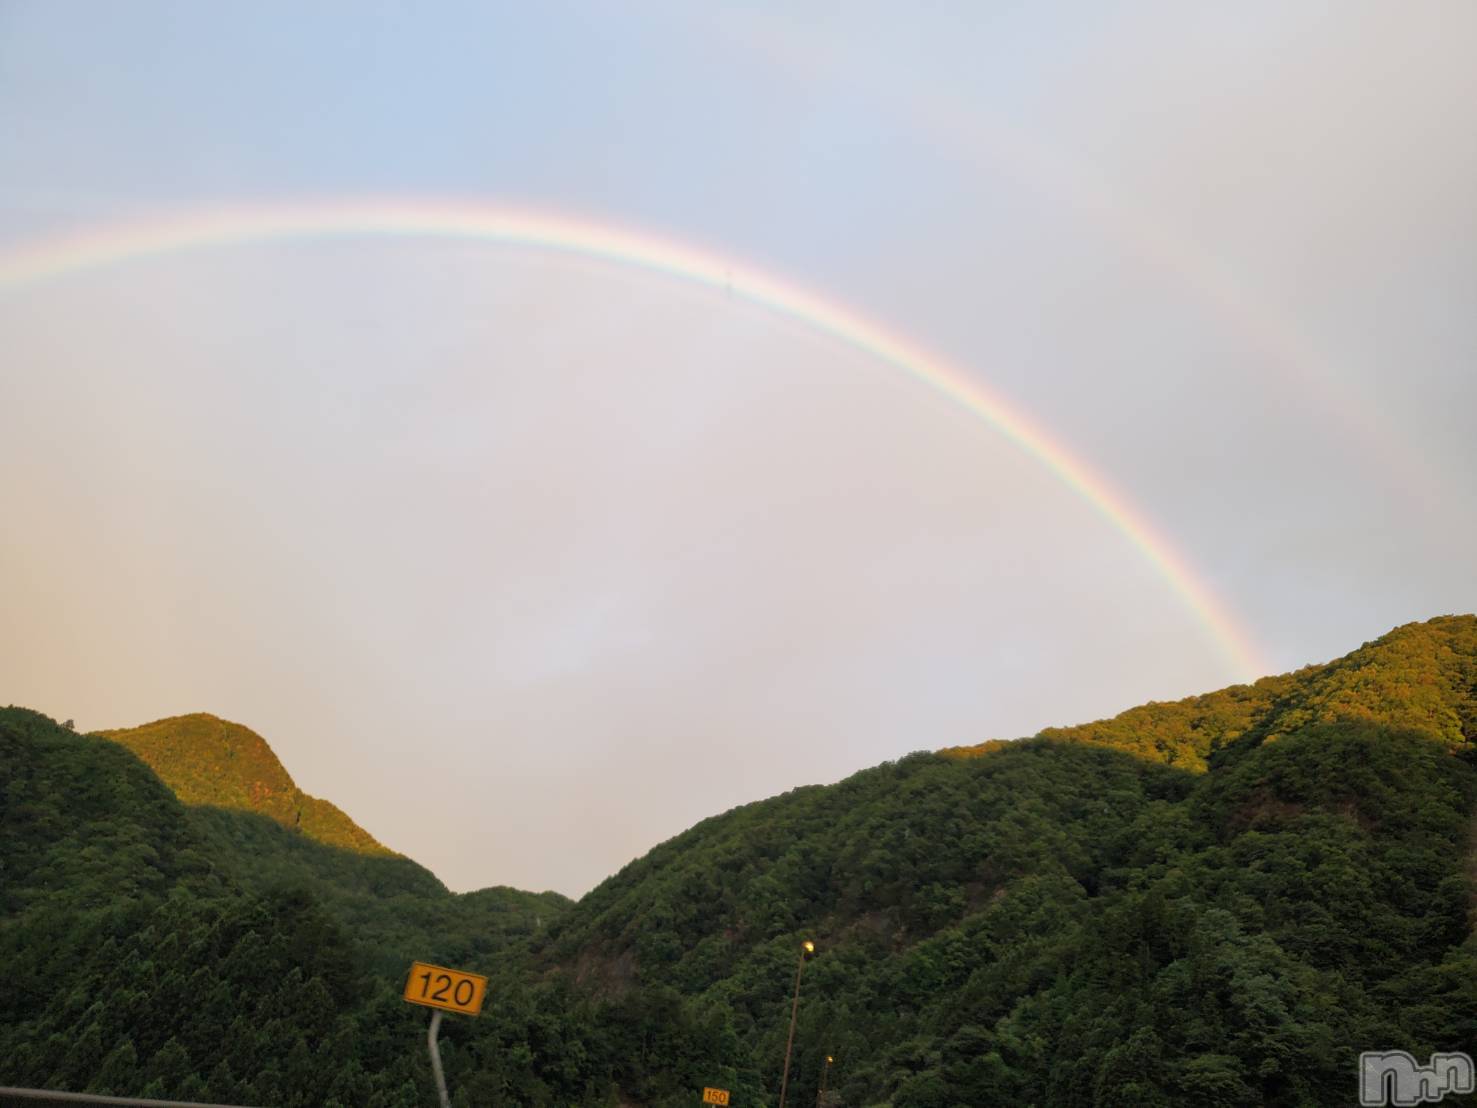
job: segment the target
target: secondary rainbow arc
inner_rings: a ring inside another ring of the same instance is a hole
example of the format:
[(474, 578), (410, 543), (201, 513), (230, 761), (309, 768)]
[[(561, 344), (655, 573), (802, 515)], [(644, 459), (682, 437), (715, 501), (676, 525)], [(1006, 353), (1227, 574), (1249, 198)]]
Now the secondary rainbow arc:
[(355, 236), (418, 236), (476, 240), (561, 251), (655, 271), (727, 293), (803, 323), (908, 374), (969, 410), (1038, 462), (1095, 509), (1136, 548), (1211, 636), (1239, 679), (1251, 679), (1267, 671), (1250, 636), (1168, 540), (1125, 497), (1028, 418), (950, 361), (833, 301), (784, 279), (658, 235), (618, 228), (575, 217), (475, 203), (416, 200), (359, 200), (312, 204), (228, 206), (70, 231), (0, 252), (0, 291), (138, 258), (181, 251), (298, 237)]

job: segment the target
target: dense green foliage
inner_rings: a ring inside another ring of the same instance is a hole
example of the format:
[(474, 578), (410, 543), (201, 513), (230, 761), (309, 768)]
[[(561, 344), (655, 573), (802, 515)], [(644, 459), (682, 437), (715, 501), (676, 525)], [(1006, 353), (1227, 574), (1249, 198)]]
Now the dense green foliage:
[(707, 820), (634, 862), (577, 903), (504, 889), (455, 897), (412, 861), (327, 847), (258, 814), (183, 806), (129, 753), (16, 708), (0, 713), (0, 964), (13, 987), (0, 994), (0, 1081), (277, 1104), (430, 1104), (422, 1034), (426, 1015), (397, 998), (411, 955), (492, 974), (484, 1016), (445, 1023), (447, 1075), (459, 1104), (687, 1106), (704, 1083), (732, 1088), (736, 1106), (774, 1103), (801, 939), (818, 944), (804, 971), (790, 1104), (815, 1105), (824, 1055), (838, 1104), (921, 1108), (988, 1105), (1345, 1104), (1353, 1102), (1362, 1049), (1477, 1050), (1477, 940), (1474, 936), (1473, 836), (1477, 781), (1477, 618), (1455, 617), (1402, 628), (1332, 664), (1013, 743), (902, 758), (828, 787), (805, 788)]
[(245, 888), (263, 893), (283, 885), (309, 890), (356, 938), (375, 969), (393, 975), (414, 958), (432, 958), (455, 965), (484, 963), (515, 943), (531, 936), (570, 905), (568, 898), (554, 892), (532, 893), (501, 886), (453, 896), (432, 873), (403, 856), (363, 854), (324, 846), (258, 815), (204, 807), (189, 814), (207, 842), (212, 857)]
[[(35, 712), (0, 709), (0, 962), (7, 986), (0, 992), (0, 1084), (33, 1084), (109, 1093), (299, 1105), (423, 1104), (429, 1092), (418, 1017), (397, 996), (410, 955), (478, 967), (568, 905), (564, 897), (495, 889), (455, 897), (424, 869), (396, 856), (369, 856), (320, 845), (264, 817), (215, 809), (187, 809), (135, 755), (110, 742), (72, 734)], [(479, 1066), (481, 1084), (505, 1081), (498, 1067)], [(511, 1038), (526, 1039), (522, 1013), (513, 1010)]]

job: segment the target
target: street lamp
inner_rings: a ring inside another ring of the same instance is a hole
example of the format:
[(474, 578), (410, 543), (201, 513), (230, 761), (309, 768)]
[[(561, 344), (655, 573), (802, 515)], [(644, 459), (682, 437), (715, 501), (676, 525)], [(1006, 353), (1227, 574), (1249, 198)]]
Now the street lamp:
[(828, 1104), (826, 1097), (829, 1071), (834, 1059), (832, 1055), (827, 1054), (825, 1058), (825, 1063), (823, 1070), (820, 1089), (817, 1098), (817, 1104), (818, 1108), (827, 1108)]
[(779, 1102), (779, 1108), (785, 1108), (789, 1068), (797, 1017), (800, 982), (806, 955), (814, 952), (815, 944), (807, 939), (801, 946), (795, 981), (791, 1020), (789, 1027)]

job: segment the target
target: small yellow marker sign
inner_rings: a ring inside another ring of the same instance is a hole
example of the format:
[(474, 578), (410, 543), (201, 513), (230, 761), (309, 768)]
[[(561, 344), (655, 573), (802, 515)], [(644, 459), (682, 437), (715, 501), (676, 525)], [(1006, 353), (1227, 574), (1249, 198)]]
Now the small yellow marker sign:
[(415, 961), (411, 968), (403, 995), (407, 1002), (476, 1016), (481, 1011), (488, 979), (484, 976)]
[(730, 1092), (726, 1090), (710, 1087), (705, 1087), (703, 1091), (703, 1104), (725, 1105), (729, 1104)]

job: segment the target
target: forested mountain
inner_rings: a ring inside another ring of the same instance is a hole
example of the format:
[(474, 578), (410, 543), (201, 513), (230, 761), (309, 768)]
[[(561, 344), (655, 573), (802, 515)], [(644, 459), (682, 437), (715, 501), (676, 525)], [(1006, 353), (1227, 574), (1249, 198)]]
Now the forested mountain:
[(426, 1101), (423, 1023), (397, 996), (411, 956), (474, 965), (491, 962), (569, 904), (563, 896), (494, 889), (454, 897), (426, 870), (399, 856), (367, 855), (319, 844), (259, 814), (184, 806), (133, 753), (107, 740), (73, 734), (37, 712), (0, 708), (0, 1046), (0, 1085), (43, 1085), (76, 1090), (265, 1105), (413, 1105)]
[(257, 814), (185, 807), (130, 753), (17, 708), (0, 713), (1, 964), (16, 987), (0, 994), (0, 1081), (277, 1104), (431, 1104), (420, 1012), (397, 999), (409, 955), (491, 973), (488, 1007), (479, 1019), (446, 1021), (447, 1076), (459, 1104), (686, 1106), (705, 1083), (732, 1089), (736, 1106), (775, 1103), (800, 941), (817, 943), (805, 967), (789, 1103), (815, 1105), (825, 1055), (834, 1103), (919, 1108), (992, 1105), (1345, 1104), (1355, 1101), (1359, 1050), (1477, 1050), (1477, 967), (1473, 838), (1477, 796), (1477, 619), (1466, 615), (1406, 626), (1330, 664), (1019, 741), (901, 758), (827, 787), (804, 788), (706, 820), (634, 862), (575, 904), (505, 889), (456, 898), (409, 860), (334, 849)]
[(190, 809), (190, 818), (212, 855), (243, 887), (262, 892), (289, 882), (309, 891), (364, 942), (379, 967), (390, 970), (417, 953), (436, 948), (444, 958), (475, 958), (500, 952), (512, 936), (527, 936), (570, 904), (558, 893), (533, 893), (502, 887), (454, 897), (428, 869), (383, 847), (336, 806), (302, 793), (264, 739), (250, 729), (203, 712), (161, 720), (135, 728), (97, 733), (137, 754)]

